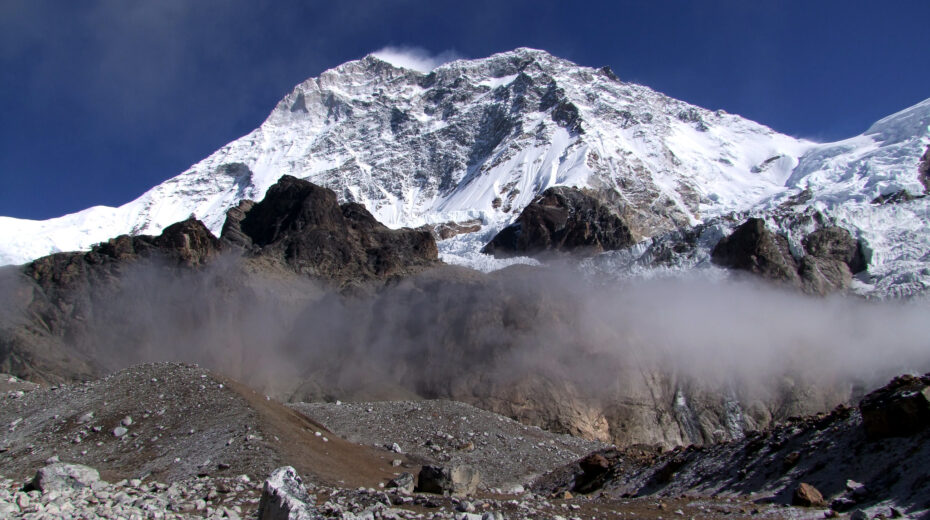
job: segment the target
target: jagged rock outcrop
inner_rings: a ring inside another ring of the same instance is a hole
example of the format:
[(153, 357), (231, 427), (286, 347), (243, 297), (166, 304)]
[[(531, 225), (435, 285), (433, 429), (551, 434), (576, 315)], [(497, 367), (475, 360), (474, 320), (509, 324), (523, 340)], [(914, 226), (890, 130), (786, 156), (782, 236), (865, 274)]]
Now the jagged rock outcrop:
[[(168, 226), (160, 236), (123, 235), (96, 245), (88, 252), (59, 253), (38, 259), (24, 266), (0, 270), (0, 300), (5, 305), (0, 315), (0, 370), (39, 382), (57, 382), (88, 378), (125, 366), (125, 362), (161, 359), (159, 341), (176, 342), (177, 338), (165, 333), (173, 329), (185, 330), (198, 321), (218, 319), (214, 313), (229, 300), (255, 300), (254, 290), (264, 291), (267, 283), (259, 280), (273, 273), (277, 280), (295, 279), (285, 285), (299, 286), (307, 278), (339, 288), (396, 279), (439, 264), (435, 241), (429, 232), (386, 228), (358, 204), (339, 205), (332, 191), (287, 176), (269, 190), (266, 198), (257, 204), (246, 200), (229, 210), (222, 240), (215, 237), (200, 221), (193, 218)], [(153, 351), (141, 358), (134, 349)]]
[(798, 265), (790, 253), (788, 242), (785, 238), (768, 230), (763, 219), (750, 218), (717, 244), (712, 251), (712, 260), (716, 264), (736, 270), (747, 271), (766, 279), (799, 286)]
[(765, 279), (800, 289), (809, 294), (823, 295), (848, 289), (852, 280), (852, 275), (865, 269), (867, 264), (858, 241), (844, 228), (829, 226), (816, 230), (803, 239), (803, 246), (806, 254), (799, 259), (795, 258), (785, 237), (769, 230), (763, 219), (750, 218), (731, 233), (719, 241), (712, 251), (711, 258), (714, 263), (731, 269), (748, 272)]
[(195, 271), (217, 257), (221, 250), (221, 243), (195, 218), (171, 225), (159, 236), (120, 236), (99, 244), (87, 253), (59, 253), (38, 259), (20, 268), (9, 268), (0, 273), (0, 293), (6, 312), (0, 314), (0, 366), (2, 370), (34, 381), (48, 383), (89, 378), (100, 373), (101, 367), (108, 365), (110, 359), (101, 359), (93, 338), (87, 336), (93, 322), (119, 324), (119, 314), (109, 314), (102, 309), (113, 308), (108, 299), (123, 286), (122, 279), (131, 266), (144, 264), (151, 266), (152, 272), (162, 272), (168, 279), (180, 272)]
[(235, 207), (231, 208), (227, 211), (226, 216), (220, 237), (223, 242), (235, 247), (247, 249), (251, 246), (251, 239), (241, 230), (241, 222), (256, 202), (249, 200), (241, 200)]
[(546, 252), (574, 252), (584, 254), (592, 254), (627, 247), (635, 243), (629, 226), (605, 204), (591, 195), (572, 187), (558, 186), (546, 190), (523, 210), (515, 222), (501, 231), (481, 251), (499, 257), (519, 255), (536, 255)]
[(264, 199), (247, 209), (241, 205), (228, 215), (229, 240), (252, 247), (256, 255), (280, 259), (297, 272), (342, 283), (358, 283), (369, 280), (408, 275), (438, 263), (438, 254), (434, 238), (429, 232), (407, 229), (392, 230), (381, 224), (361, 204), (349, 203), (340, 206), (333, 191), (290, 176), (284, 176), (266, 192)]

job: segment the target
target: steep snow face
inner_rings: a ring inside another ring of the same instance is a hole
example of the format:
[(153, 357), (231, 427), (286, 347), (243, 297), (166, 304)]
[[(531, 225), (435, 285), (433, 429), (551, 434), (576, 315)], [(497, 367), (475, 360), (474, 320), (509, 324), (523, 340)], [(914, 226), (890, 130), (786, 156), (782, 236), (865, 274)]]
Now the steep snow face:
[[(787, 181), (785, 190), (757, 208), (756, 213), (764, 215), (802, 193), (810, 193), (811, 201), (794, 207), (794, 213), (822, 214), (830, 223), (849, 229), (862, 241), (869, 261), (868, 276), (861, 277), (859, 291), (882, 297), (908, 296), (926, 292), (930, 284), (930, 197), (923, 196), (925, 189), (919, 178), (919, 160), (930, 143), (930, 98), (918, 104), (876, 122), (862, 135), (835, 143), (818, 145), (803, 156), (798, 166)], [(880, 203), (876, 198), (896, 194), (900, 197), (895, 201)]]
[(808, 144), (734, 115), (694, 107), (638, 85), (621, 82), (609, 70), (581, 67), (538, 50), (519, 49), (484, 59), (454, 61), (427, 73), (400, 68), (371, 56), (339, 66), (301, 84), (285, 97), (261, 126), (121, 208), (96, 208), (43, 223), (4, 218), (0, 231), (0, 262), (17, 263), (58, 250), (82, 249), (120, 233), (159, 233), (165, 226), (194, 214), (219, 233), (227, 209), (243, 198), (259, 198), (282, 174), (290, 174), (334, 189), (342, 200), (361, 202), (381, 221), (396, 227), (480, 218), (490, 229), (500, 229), (545, 188), (559, 184), (609, 191), (639, 237), (645, 237), (715, 215), (747, 208), (780, 190)]
[[(719, 239), (749, 216), (764, 218), (770, 227), (788, 238), (793, 253), (799, 258), (803, 255), (802, 238), (820, 226), (835, 225), (848, 229), (860, 241), (869, 264), (868, 271), (857, 276), (852, 289), (861, 294), (877, 298), (927, 296), (930, 283), (930, 201), (919, 178), (919, 162), (930, 144), (930, 103), (930, 99), (878, 121), (862, 135), (838, 142), (812, 146), (801, 157), (797, 166), (785, 181), (785, 186), (749, 209), (719, 218), (705, 219), (705, 225), (686, 232), (675, 231), (646, 240), (627, 250), (604, 254), (585, 263), (585, 270), (600, 274), (645, 277), (692, 275), (697, 270), (703, 276), (714, 278), (726, 277), (727, 272), (710, 265), (710, 251)], [(673, 254), (675, 243), (692, 243), (685, 254)]]
[(930, 284), (928, 261), (927, 198), (883, 205), (871, 203), (876, 197), (904, 190), (915, 195), (924, 192), (917, 176), (917, 162), (929, 143), (930, 99), (879, 121), (863, 135), (835, 143), (819, 144), (786, 136), (736, 115), (702, 109), (668, 97), (643, 86), (622, 82), (608, 69), (584, 68), (541, 51), (523, 48), (482, 59), (453, 61), (426, 73), (394, 66), (373, 56), (349, 62), (299, 84), (275, 108), (260, 127), (120, 208), (99, 207), (41, 222), (0, 217), (0, 263), (20, 263), (58, 250), (79, 250), (122, 233), (158, 233), (166, 226), (194, 215), (218, 234), (228, 209), (244, 198), (259, 199), (281, 175), (290, 174), (333, 189), (342, 201), (362, 202), (381, 222), (396, 227), (478, 219), (484, 224), (482, 231), (440, 242), (442, 259), (490, 271), (506, 264), (479, 254), (480, 247), (509, 222), (539, 193), (556, 184), (597, 190), (615, 206), (642, 243), (628, 251), (610, 254), (594, 263), (642, 275), (662, 274), (668, 266), (655, 271), (650, 260), (654, 244), (694, 225), (707, 222), (698, 240), (700, 252), (671, 270), (708, 266), (706, 250), (733, 224), (730, 216), (762, 215), (789, 237), (797, 251), (801, 236), (820, 220), (847, 227), (866, 244), (872, 278), (860, 278), (860, 290), (884, 295), (920, 292)]

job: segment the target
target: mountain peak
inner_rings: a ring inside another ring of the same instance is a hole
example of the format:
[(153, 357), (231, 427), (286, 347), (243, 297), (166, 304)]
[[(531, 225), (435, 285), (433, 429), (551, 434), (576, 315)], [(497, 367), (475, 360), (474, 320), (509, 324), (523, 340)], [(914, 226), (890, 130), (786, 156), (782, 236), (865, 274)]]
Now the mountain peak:
[(0, 260), (21, 262), (57, 250), (86, 249), (96, 242), (124, 233), (154, 234), (194, 213), (216, 234), (222, 228), (226, 211), (243, 199), (259, 199), (284, 174), (332, 189), (339, 201), (360, 204), (390, 228), (480, 221), (483, 230), (439, 245), (457, 249), (446, 258), (470, 265), (486, 265), (477, 251), (536, 197), (552, 186), (572, 186), (596, 194), (627, 222), (635, 240), (649, 239), (728, 215), (765, 212), (782, 203), (804, 188), (819, 190), (808, 203), (833, 208), (853, 203), (867, 205), (841, 216), (855, 236), (874, 236), (873, 246), (897, 259), (915, 256), (872, 228), (880, 221), (884, 230), (896, 220), (872, 220), (871, 200), (902, 190), (917, 194), (917, 164), (927, 145), (928, 101), (877, 122), (867, 135), (823, 146), (783, 135), (755, 122), (720, 111), (714, 112), (668, 97), (645, 86), (621, 82), (608, 70), (583, 67), (539, 49), (522, 47), (485, 58), (452, 61), (422, 73), (373, 54), (341, 65), (297, 85), (259, 127), (121, 208), (95, 209), (43, 223), (6, 219), (0, 229)]

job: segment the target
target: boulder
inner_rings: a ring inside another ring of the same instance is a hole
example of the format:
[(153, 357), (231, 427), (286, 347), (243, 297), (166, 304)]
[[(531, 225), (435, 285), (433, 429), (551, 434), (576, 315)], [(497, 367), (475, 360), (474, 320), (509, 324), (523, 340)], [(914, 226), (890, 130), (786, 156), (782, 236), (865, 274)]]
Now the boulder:
[(413, 475), (408, 472), (404, 472), (388, 482), (387, 487), (390, 488), (395, 488), (407, 493), (412, 493), (415, 488), (415, 480)]
[(496, 257), (506, 257), (520, 255), (537, 255), (547, 252), (572, 252), (584, 254), (596, 254), (604, 251), (621, 249), (633, 245), (634, 241), (630, 228), (622, 219), (599, 200), (575, 188), (559, 186), (548, 189), (530, 203), (521, 213), (515, 222), (500, 232), (481, 251)]
[(418, 492), (441, 494), (466, 495), (475, 493), (481, 478), (476, 470), (470, 466), (462, 465), (451, 467), (444, 467), (427, 465), (422, 467), (417, 479), (418, 483), (416, 488)]
[(38, 470), (34, 478), (27, 487), (46, 493), (52, 491), (61, 493), (90, 487), (100, 480), (98, 471), (93, 468), (79, 464), (59, 463), (53, 463)]
[(322, 518), (312, 505), (313, 501), (296, 471), (293, 467), (286, 466), (274, 470), (265, 482), (260, 500), (257, 518), (261, 520), (309, 520)]
[(825, 507), (825, 502), (823, 496), (814, 486), (802, 482), (795, 491), (792, 500), (792, 505), (806, 507)]
[(924, 430), (930, 425), (930, 374), (918, 377), (907, 375), (897, 377), (887, 385), (867, 395), (860, 401), (859, 406), (866, 434), (871, 439), (909, 436)]

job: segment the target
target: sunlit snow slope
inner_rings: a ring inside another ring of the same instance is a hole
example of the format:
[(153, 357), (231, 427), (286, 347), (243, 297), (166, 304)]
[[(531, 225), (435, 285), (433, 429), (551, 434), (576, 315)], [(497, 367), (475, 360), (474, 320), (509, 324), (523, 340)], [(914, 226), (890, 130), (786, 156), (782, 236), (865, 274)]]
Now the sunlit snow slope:
[(592, 188), (608, 196), (639, 238), (644, 239), (731, 213), (770, 208), (782, 198), (808, 187), (815, 194), (810, 203), (821, 205), (870, 241), (879, 262), (911, 235), (906, 231), (869, 238), (866, 219), (895, 219), (886, 212), (905, 211), (909, 220), (926, 211), (926, 204), (874, 208), (868, 203), (876, 194), (900, 187), (917, 192), (916, 164), (927, 141), (928, 102), (876, 123), (865, 135), (827, 146), (789, 137), (736, 115), (705, 110), (668, 97), (643, 86), (622, 82), (610, 70), (581, 67), (538, 50), (519, 49), (484, 59), (454, 61), (426, 73), (398, 67), (372, 56), (349, 62), (302, 83), (285, 97), (259, 128), (225, 146), (183, 173), (119, 208), (98, 207), (44, 222), (0, 218), (0, 263), (20, 263), (55, 251), (85, 249), (94, 243), (122, 233), (154, 233), (193, 214), (218, 234), (227, 209), (243, 198), (258, 199), (281, 175), (290, 174), (334, 189), (342, 200), (362, 202), (380, 221), (395, 227), (480, 219), (486, 225), (481, 232), (440, 244), (446, 260), (476, 264), (481, 242), (512, 220), (536, 195), (554, 184)]

